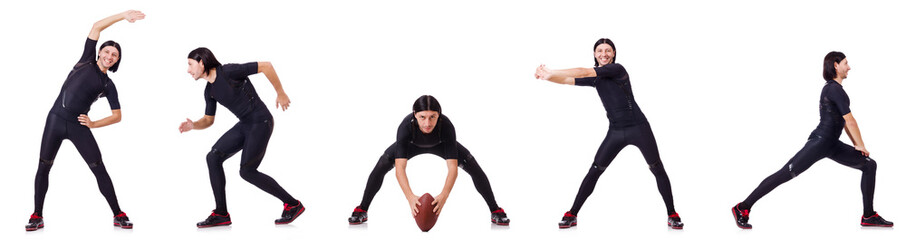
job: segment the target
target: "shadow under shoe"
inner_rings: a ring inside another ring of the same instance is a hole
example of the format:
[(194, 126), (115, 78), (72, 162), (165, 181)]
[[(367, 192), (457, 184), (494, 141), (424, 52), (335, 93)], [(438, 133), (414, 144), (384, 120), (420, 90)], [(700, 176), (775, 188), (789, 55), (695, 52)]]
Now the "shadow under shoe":
[(363, 210), (360, 206), (357, 206), (354, 210), (352, 214), (348, 219), (349, 224), (360, 224), (367, 221), (368, 220), (367, 211)]

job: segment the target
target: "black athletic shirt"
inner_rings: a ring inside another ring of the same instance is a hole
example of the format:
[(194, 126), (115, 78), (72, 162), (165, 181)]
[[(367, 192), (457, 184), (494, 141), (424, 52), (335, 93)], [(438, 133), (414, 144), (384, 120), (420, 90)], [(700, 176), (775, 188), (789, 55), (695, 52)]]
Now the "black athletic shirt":
[(258, 72), (258, 62), (251, 62), (243, 64), (227, 64), (216, 68), (216, 77), (214, 83), (208, 83), (204, 91), (204, 95), (206, 102), (205, 115), (215, 116), (218, 102), (232, 112), (241, 121), (256, 121), (267, 120), (270, 114), (263, 102), (260, 99), (248, 76)]
[(612, 63), (614, 64), (607, 64), (601, 67), (594, 67), (597, 77), (579, 78), (575, 79), (575, 86), (591, 86), (595, 87), (607, 113), (607, 116), (610, 122), (610, 127), (625, 127), (648, 122), (646, 118), (635, 101), (631, 88), (629, 76), (624, 67), (620, 64)]
[(77, 117), (81, 114), (86, 114), (89, 112), (91, 105), (101, 97), (106, 97), (110, 106), (111, 110), (120, 109), (116, 87), (110, 78), (98, 68), (95, 49), (98, 42), (87, 37), (82, 55), (67, 77), (53, 106), (51, 112), (56, 114), (71, 122), (78, 122)]
[(827, 81), (821, 92), (819, 108), (820, 120), (819, 124), (813, 132), (813, 134), (836, 139), (840, 137), (845, 124), (843, 116), (850, 113), (850, 100), (848, 96), (841, 85), (835, 81)]
[(435, 127), (430, 134), (425, 134), (419, 129), (417, 120), (415, 118), (414, 114), (409, 114), (402, 121), (398, 129), (396, 144), (398, 148), (398, 156), (408, 156), (410, 148), (434, 148), (438, 147), (442, 149), (443, 155), (439, 157), (446, 159), (458, 159), (458, 152), (454, 126), (450, 120), (445, 115), (441, 114)]

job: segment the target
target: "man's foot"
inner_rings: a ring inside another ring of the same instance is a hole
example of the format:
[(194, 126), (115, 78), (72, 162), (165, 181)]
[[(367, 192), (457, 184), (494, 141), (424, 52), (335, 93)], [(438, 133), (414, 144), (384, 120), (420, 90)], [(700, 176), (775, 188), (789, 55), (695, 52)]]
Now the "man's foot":
[(231, 224), (231, 220), (229, 214), (224, 215), (220, 215), (212, 212), (210, 216), (202, 222), (198, 222), (197, 225), (198, 228), (204, 228), (218, 226), (226, 226)]
[(354, 210), (352, 214), (348, 219), (349, 224), (360, 224), (367, 221), (368, 220), (367, 211), (363, 210), (360, 206), (357, 206)]
[(749, 224), (748, 225), (749, 215), (749, 209), (743, 209), (745, 210), (738, 208), (741, 203), (736, 205), (731, 209), (733, 214), (736, 221), (736, 225), (740, 228), (745, 229), (751, 229), (753, 225)]
[(491, 215), (491, 222), (496, 224), (499, 225), (509, 225), (510, 221), (510, 220), (505, 212), (502, 208), (498, 208), (498, 209), (492, 212)]
[(288, 204), (284, 203), (284, 209), (281, 215), (281, 218), (275, 220), (275, 224), (288, 224), (295, 220), (295, 219), (306, 210), (298, 199), (296, 205), (292, 206)]
[(562, 219), (558, 224), (560, 229), (565, 228), (569, 228), (577, 225), (577, 216), (573, 214), (569, 211), (567, 211), (564, 215)]
[(120, 212), (120, 213), (114, 216), (114, 218), (113, 222), (114, 226), (120, 227), (126, 229), (131, 229), (133, 228), (133, 224), (129, 219), (125, 212)]
[(37, 214), (33, 213), (30, 217), (28, 223), (25, 227), (26, 231), (34, 231), (44, 227), (44, 224), (43, 217), (37, 215)]
[(885, 227), (893, 227), (894, 222), (887, 221), (880, 216), (879, 216), (876, 211), (872, 216), (868, 217), (867, 218), (863, 216), (861, 220), (861, 225), (864, 226)]
[(670, 215), (669, 215), (667, 220), (668, 226), (669, 226), (673, 229), (683, 229), (684, 224), (682, 223), (681, 219), (678, 214), (679, 213), (674, 213)]

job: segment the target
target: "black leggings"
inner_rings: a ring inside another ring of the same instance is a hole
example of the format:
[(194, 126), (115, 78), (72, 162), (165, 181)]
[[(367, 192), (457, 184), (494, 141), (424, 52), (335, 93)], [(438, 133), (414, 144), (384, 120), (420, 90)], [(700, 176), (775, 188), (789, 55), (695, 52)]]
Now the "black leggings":
[(256, 123), (239, 122), (229, 130), (215, 143), (207, 157), (207, 163), (209, 171), (209, 175), (216, 203), (215, 213), (227, 215), (225, 187), (225, 174), (222, 166), (224, 161), (242, 149), (240, 175), (243, 179), (264, 191), (278, 198), (285, 203), (295, 205), (298, 201), (289, 194), (272, 178), (262, 173), (257, 170), (265, 154), (268, 142), (273, 130), (273, 118)]
[(666, 206), (668, 215), (675, 213), (672, 194), (671, 185), (660, 158), (656, 142), (654, 136), (648, 123), (644, 123), (632, 126), (619, 128), (613, 127), (609, 129), (605, 138), (597, 151), (594, 162), (580, 186), (579, 190), (570, 212), (577, 215), (580, 209), (586, 200), (592, 193), (599, 178), (621, 150), (630, 144), (638, 147), (649, 166), (650, 171), (654, 174), (658, 188)]
[(88, 127), (80, 125), (78, 122), (67, 121), (51, 112), (47, 118), (41, 144), (38, 170), (35, 179), (35, 213), (39, 216), (43, 216), (43, 207), (46, 194), (48, 189), (49, 173), (58, 151), (64, 139), (69, 139), (73, 144), (81, 155), (95, 176), (99, 188), (101, 192), (106, 199), (114, 215), (121, 213), (112, 182), (103, 164), (100, 151), (96, 141)]
[[(477, 190), (487, 203), (490, 211), (494, 211), (499, 208), (494, 197), (488, 178), (469, 151), (457, 142), (458, 154), (458, 166), (471, 176), (473, 182)], [(398, 143), (393, 143), (380, 158), (368, 179), (360, 207), (367, 211), (374, 197), (380, 189), (382, 185), (384, 177), (395, 165), (395, 151)], [(441, 156), (443, 151), (439, 147), (433, 148), (421, 148), (413, 147), (405, 157), (407, 159), (423, 153), (428, 153)]]
[(760, 185), (745, 199), (743, 208), (750, 208), (758, 200), (778, 186), (790, 180), (803, 172), (818, 161), (824, 158), (829, 158), (843, 165), (862, 170), (861, 187), (863, 198), (863, 215), (868, 216), (873, 215), (873, 198), (875, 186), (875, 179), (877, 166), (876, 162), (872, 159), (863, 155), (853, 147), (842, 142), (837, 139), (832, 139), (819, 136), (813, 134), (803, 148), (793, 157), (779, 170), (762, 181)]

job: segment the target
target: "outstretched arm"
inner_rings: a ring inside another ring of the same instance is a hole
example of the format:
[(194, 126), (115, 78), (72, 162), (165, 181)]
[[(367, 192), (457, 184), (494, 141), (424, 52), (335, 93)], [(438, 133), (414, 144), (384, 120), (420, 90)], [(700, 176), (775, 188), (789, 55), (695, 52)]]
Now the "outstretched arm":
[(447, 159), (448, 174), (445, 183), (443, 190), (437, 196), (432, 204), (435, 206), (434, 209), (435, 214), (439, 216), (440, 213), (455, 183), (456, 179), (458, 175), (458, 159)]
[(113, 15), (98, 21), (93, 25), (89, 33), (88, 38), (97, 41), (99, 38), (100, 32), (115, 23), (122, 20), (126, 20), (131, 23), (139, 20), (144, 19), (145, 15), (142, 12), (134, 10), (129, 10), (124, 12)]
[(198, 120), (194, 122), (188, 118), (180, 124), (179, 129), (180, 133), (186, 132), (192, 130), (200, 130), (205, 129), (211, 126), (214, 122), (215, 116), (210, 115), (206, 115)]
[(845, 123), (845, 130), (847, 134), (851, 140), (856, 150), (860, 151), (865, 156), (869, 156), (869, 153), (865, 147), (858, 125), (851, 112), (843, 116)]
[(284, 91), (281, 83), (273, 66), (270, 62), (258, 62), (258, 72), (263, 73), (273, 86), (277, 94), (276, 104), (278, 109), (282, 107), (283, 112), (289, 107), (290, 101), (288, 97)]
[(399, 184), (403, 192), (406, 197), (410, 207), (412, 215), (415, 216), (418, 212), (417, 206), (421, 205), (418, 201), (419, 197), (414, 194), (411, 189), (406, 172), (406, 168), (408, 159), (404, 158), (396, 158), (395, 161), (396, 176)]
[(78, 118), (79, 123), (89, 128), (98, 128), (106, 126), (120, 122), (121, 118), (121, 109), (115, 109), (110, 111), (112, 111), (112, 115), (97, 121), (91, 121), (89, 117), (85, 114), (81, 114)]
[(552, 70), (548, 68), (543, 64), (536, 68), (535, 78), (538, 79), (547, 80), (556, 83), (562, 84), (575, 85), (575, 78), (594, 77), (598, 76), (593, 68), (576, 68), (556, 70)]

